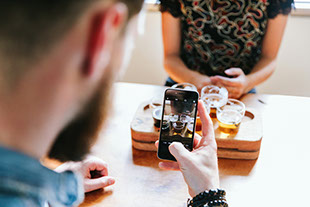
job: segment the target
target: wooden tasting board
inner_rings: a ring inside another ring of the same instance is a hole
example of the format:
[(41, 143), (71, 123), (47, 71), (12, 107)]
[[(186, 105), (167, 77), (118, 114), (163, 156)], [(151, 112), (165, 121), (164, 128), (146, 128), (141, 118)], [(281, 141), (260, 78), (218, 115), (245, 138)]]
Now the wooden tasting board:
[[(222, 133), (219, 131), (218, 126), (216, 119), (213, 119), (214, 127), (215, 131), (215, 135), (218, 147), (218, 157), (222, 158), (239, 159), (257, 159), (259, 155), (262, 137), (263, 137), (262, 128), (262, 119), (259, 111), (254, 107), (257, 105), (250, 102), (258, 101), (257, 100), (254, 95), (250, 95), (242, 99), (246, 106), (246, 113), (244, 118), (240, 126), (238, 134), (233, 136)], [(159, 128), (155, 127), (150, 108), (149, 109), (148, 101), (140, 105), (131, 123), (132, 144), (135, 149), (147, 151), (157, 151), (157, 150), (154, 144), (159, 138)]]

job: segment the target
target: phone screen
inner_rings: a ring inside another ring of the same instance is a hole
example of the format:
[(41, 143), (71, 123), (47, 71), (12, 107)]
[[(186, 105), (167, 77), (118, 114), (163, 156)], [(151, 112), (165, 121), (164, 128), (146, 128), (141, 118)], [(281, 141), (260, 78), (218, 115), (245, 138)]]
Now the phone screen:
[(167, 89), (165, 92), (163, 107), (163, 112), (161, 122), (160, 134), (158, 152), (158, 157), (161, 159), (171, 160), (176, 161), (172, 154), (170, 153), (168, 148), (171, 143), (176, 142), (180, 142), (190, 151), (192, 151), (195, 131), (196, 120), (198, 99), (199, 95), (196, 91), (192, 91), (173, 89)]

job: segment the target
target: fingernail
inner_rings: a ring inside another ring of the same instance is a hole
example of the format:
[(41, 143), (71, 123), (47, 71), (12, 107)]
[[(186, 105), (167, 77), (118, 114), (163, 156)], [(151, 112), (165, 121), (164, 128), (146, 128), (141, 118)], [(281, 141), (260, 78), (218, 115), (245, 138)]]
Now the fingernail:
[(115, 183), (115, 180), (113, 179), (109, 179), (108, 182), (109, 185), (111, 185)]

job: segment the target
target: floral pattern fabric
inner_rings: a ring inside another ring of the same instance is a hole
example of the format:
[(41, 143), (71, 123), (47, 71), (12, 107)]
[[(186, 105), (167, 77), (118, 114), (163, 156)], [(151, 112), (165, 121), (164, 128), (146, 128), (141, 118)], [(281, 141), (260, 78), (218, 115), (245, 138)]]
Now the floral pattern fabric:
[[(267, 28), (268, 18), (274, 18), (277, 14), (282, 13), (286, 14), (290, 12), (291, 4), (291, 0), (281, 0), (287, 2), (284, 4), (282, 1), (281, 6), (276, 9), (277, 4), (271, 4), (267, 0), (180, 0), (175, 2), (166, 0), (161, 0), (162, 10), (167, 10), (176, 17), (180, 17), (182, 38), (180, 56), (184, 63), (191, 69), (210, 76), (217, 75), (221, 75), (226, 76), (224, 71), (232, 67), (237, 67), (242, 69), (245, 74), (249, 74), (255, 65), (260, 60), (263, 39)], [(273, 5), (278, 12), (269, 7)], [(286, 5), (287, 8), (282, 7)]]

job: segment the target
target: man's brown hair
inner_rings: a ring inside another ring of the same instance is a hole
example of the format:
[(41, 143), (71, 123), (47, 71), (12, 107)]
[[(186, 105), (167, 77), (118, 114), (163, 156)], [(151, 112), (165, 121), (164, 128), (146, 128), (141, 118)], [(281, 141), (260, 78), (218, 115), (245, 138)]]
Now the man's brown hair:
[(92, 3), (99, 1), (115, 2), (120, 1), (125, 3), (129, 9), (129, 18), (140, 11), (142, 6), (143, 0), (0, 0), (0, 7), (0, 71), (3, 70), (8, 76), (5, 78), (15, 78), (16, 74), (23, 72), (26, 67), (30, 67), (31, 63), (37, 62), (35, 61), (50, 50), (55, 42), (67, 32)]

